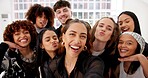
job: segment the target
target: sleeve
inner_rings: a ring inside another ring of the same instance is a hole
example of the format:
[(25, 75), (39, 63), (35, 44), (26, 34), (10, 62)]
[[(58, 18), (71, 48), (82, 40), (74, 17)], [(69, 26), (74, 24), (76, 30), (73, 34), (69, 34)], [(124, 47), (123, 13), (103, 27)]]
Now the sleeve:
[(0, 46), (0, 65), (1, 65), (3, 58), (5, 54), (5, 53), (9, 47), (8, 44), (4, 43), (1, 43)]
[(92, 57), (94, 58), (90, 58), (93, 59), (87, 64), (89, 64), (86, 70), (86, 72), (84, 76), (84, 78), (105, 78), (103, 77), (104, 67), (104, 62), (98, 57)]

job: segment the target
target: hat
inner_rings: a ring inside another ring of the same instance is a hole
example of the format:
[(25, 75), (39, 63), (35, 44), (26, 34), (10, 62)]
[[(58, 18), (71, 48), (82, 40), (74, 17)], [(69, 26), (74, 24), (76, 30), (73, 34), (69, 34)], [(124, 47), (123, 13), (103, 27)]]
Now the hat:
[(125, 32), (123, 33), (119, 36), (126, 34), (130, 35), (137, 41), (140, 46), (141, 50), (140, 49), (140, 53), (143, 53), (145, 46), (145, 41), (143, 37), (137, 33), (133, 32)]

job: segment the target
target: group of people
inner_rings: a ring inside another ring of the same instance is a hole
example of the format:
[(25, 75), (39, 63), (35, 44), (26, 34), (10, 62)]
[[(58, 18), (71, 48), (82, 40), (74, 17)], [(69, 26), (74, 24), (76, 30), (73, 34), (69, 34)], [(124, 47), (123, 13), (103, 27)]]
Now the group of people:
[[(139, 22), (137, 16), (133, 12), (129, 11), (125, 11), (121, 13), (118, 17), (117, 24), (112, 17), (104, 17), (97, 21), (92, 29), (88, 22), (82, 20), (76, 19), (72, 19), (72, 15), (71, 6), (69, 2), (64, 0), (59, 0), (54, 4), (53, 9), (49, 7), (44, 7), (39, 4), (35, 4), (30, 8), (26, 14), (26, 20), (17, 20), (10, 24), (8, 24), (4, 32), (3, 37), (4, 41), (0, 45), (0, 66), (1, 78), (148, 78), (148, 45), (143, 38), (141, 34)], [(61, 26), (55, 30), (54, 26), (54, 20), (55, 16), (61, 22)]]

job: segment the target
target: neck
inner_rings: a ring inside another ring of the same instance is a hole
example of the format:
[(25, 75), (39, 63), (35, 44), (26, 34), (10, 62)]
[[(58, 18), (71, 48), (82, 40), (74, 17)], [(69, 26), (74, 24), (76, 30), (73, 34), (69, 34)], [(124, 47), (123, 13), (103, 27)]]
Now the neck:
[(77, 57), (75, 57), (65, 56), (65, 66), (67, 70), (68, 74), (69, 76), (70, 74), (74, 68), (77, 60)]
[(93, 43), (93, 50), (97, 52), (104, 50), (106, 45), (106, 42), (102, 42), (95, 39), (95, 41)]
[(124, 65), (123, 65), (125, 72), (127, 72), (131, 64), (131, 62), (124, 62)]
[(55, 52), (48, 52), (46, 51), (51, 58), (53, 59), (55, 56)]
[(20, 53), (24, 56), (23, 57), (27, 58), (31, 58), (33, 53), (33, 50), (28, 46), (29, 47), (19, 49)]

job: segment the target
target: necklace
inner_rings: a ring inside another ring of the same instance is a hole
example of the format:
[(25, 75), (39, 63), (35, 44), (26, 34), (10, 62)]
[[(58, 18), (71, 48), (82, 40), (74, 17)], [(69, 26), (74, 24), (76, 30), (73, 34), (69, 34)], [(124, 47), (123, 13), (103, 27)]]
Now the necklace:
[(33, 51), (31, 58), (26, 58), (22, 55), (21, 54), (21, 59), (26, 62), (30, 63), (34, 62), (36, 56), (34, 52)]

